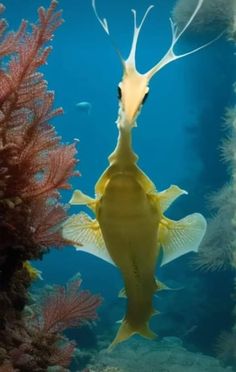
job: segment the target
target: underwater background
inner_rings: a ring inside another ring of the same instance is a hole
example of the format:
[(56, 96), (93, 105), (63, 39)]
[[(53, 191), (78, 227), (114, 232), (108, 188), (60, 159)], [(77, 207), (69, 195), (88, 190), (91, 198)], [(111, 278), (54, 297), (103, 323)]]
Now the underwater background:
[[(174, 184), (188, 191), (188, 195), (181, 198), (168, 211), (168, 218), (178, 219), (193, 212), (201, 212), (207, 219), (212, 216), (208, 201), (209, 196), (231, 181), (227, 165), (222, 160), (220, 146), (227, 133), (223, 126), (225, 110), (236, 103), (232, 84), (236, 81), (235, 44), (224, 35), (220, 39), (201, 51), (167, 66), (157, 74), (150, 84), (149, 96), (138, 119), (138, 127), (134, 129), (133, 147), (139, 158), (139, 165), (152, 180), (160, 191)], [(97, 22), (89, 0), (59, 0), (59, 7), (63, 9), (64, 24), (56, 31), (52, 44), (53, 50), (48, 59), (48, 64), (42, 68), (50, 90), (55, 90), (55, 107), (62, 106), (65, 114), (52, 121), (64, 143), (71, 143), (75, 138), (79, 140), (77, 147), (78, 169), (82, 176), (71, 178), (72, 189), (77, 188), (89, 195), (94, 196), (94, 185), (107, 165), (107, 157), (115, 147), (117, 136), (116, 118), (118, 109), (117, 86), (122, 76), (121, 64), (108, 37)], [(158, 334), (159, 339), (175, 337), (171, 342), (181, 339), (186, 350), (216, 357), (217, 341), (223, 332), (231, 332), (235, 320), (232, 313), (235, 305), (234, 270), (230, 265), (222, 270), (199, 270), (194, 265), (194, 254), (188, 254), (158, 269), (158, 278), (174, 290), (164, 291), (153, 301), (161, 314), (151, 320), (152, 329)], [(33, 284), (33, 290), (43, 288), (47, 285), (64, 284), (72, 277), (80, 273), (83, 280), (83, 287), (103, 296), (103, 303), (99, 310), (99, 319), (93, 328), (84, 327), (67, 331), (67, 336), (76, 340), (80, 349), (88, 351), (92, 357), (99, 348), (98, 340), (102, 340), (105, 346), (110, 343), (118, 326), (115, 322), (120, 319), (124, 311), (125, 301), (117, 296), (123, 285), (118, 270), (107, 263), (83, 252), (77, 252), (73, 247), (69, 246), (61, 250), (52, 250), (44, 256), (42, 261), (32, 261), (33, 266), (41, 271), (43, 280)], [(176, 4), (175, 0), (160, 0), (152, 2), (155, 6), (142, 28), (137, 50), (137, 66), (140, 72), (146, 71), (163, 56), (170, 44), (171, 36), (169, 18)], [(115, 1), (97, 0), (96, 4), (100, 15), (108, 20), (112, 38), (124, 57), (128, 56), (134, 23), (129, 9), (135, 8), (139, 20), (150, 4), (150, 0), (131, 0)], [(5, 0), (5, 16), (12, 30), (17, 29), (22, 19), (36, 21), (36, 11), (39, 6), (47, 7), (50, 2), (41, 0)], [(185, 34), (175, 49), (180, 53), (190, 50), (216, 37), (224, 29), (220, 25), (207, 32)], [(236, 368), (235, 345), (228, 359), (220, 362)], [(87, 356), (69, 369), (74, 372), (86, 368)], [(73, 191), (62, 191), (61, 202), (67, 204)], [(145, 343), (146, 352), (158, 349), (158, 342)], [(70, 207), (68, 214), (77, 213), (82, 207)], [(91, 110), (78, 105), (79, 102), (90, 102)], [(129, 367), (123, 371), (137, 371), (136, 367)], [(133, 343), (129, 340), (126, 344), (126, 350)], [(146, 371), (156, 370), (146, 367)]]

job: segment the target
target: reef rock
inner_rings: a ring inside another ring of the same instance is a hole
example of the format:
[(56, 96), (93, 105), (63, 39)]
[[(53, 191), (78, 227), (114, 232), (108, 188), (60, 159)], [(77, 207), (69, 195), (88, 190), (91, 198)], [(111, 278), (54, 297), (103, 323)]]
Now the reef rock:
[(189, 351), (184, 348), (180, 339), (173, 337), (167, 337), (160, 341), (152, 342), (137, 338), (134, 338), (127, 343), (123, 343), (119, 345), (111, 352), (106, 349), (101, 350), (94, 358), (88, 369), (91, 372), (111, 371), (122, 372), (185, 372), (232, 372), (231, 367), (223, 367), (218, 360), (210, 356), (202, 355), (204, 354)]

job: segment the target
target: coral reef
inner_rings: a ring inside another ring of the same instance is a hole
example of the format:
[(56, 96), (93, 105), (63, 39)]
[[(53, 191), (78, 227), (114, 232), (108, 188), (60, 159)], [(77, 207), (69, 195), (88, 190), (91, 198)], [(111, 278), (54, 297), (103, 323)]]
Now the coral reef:
[(54, 333), (61, 332), (67, 328), (69, 328), (84, 324), (84, 322), (97, 319), (96, 308), (101, 304), (101, 299), (99, 296), (91, 295), (89, 291), (80, 291), (78, 297), (78, 292), (80, 288), (82, 280), (80, 279), (69, 281), (66, 289), (63, 287), (55, 287), (55, 289), (43, 299), (42, 307), (39, 316), (43, 317), (38, 322), (39, 327), (43, 333)]
[(233, 326), (231, 331), (226, 331), (222, 332), (218, 338), (216, 345), (216, 351), (217, 357), (225, 364), (223, 365), (228, 365), (232, 366), (235, 371), (236, 367), (236, 279), (234, 279), (234, 291), (232, 295), (232, 298), (234, 302), (234, 307), (232, 315), (233, 317)]
[(223, 361), (225, 365), (231, 365), (235, 370), (236, 366), (236, 347), (235, 349), (236, 341), (236, 336), (235, 332), (223, 332), (220, 336), (217, 343), (216, 348), (218, 358)]
[[(189, 32), (200, 33), (204, 33), (207, 31), (211, 32), (227, 30), (227, 32), (233, 37), (234, 31), (236, 5), (234, 0), (205, 0), (202, 6), (197, 15), (191, 24), (189, 28)], [(186, 22), (190, 17), (196, 4), (196, 0), (178, 0), (174, 8), (172, 13), (173, 19), (177, 26), (181, 29), (186, 23)]]
[(236, 164), (235, 148), (236, 138), (236, 106), (227, 110), (225, 117), (225, 125), (227, 129), (227, 137), (222, 144), (222, 158), (227, 162), (230, 175), (230, 182), (210, 197), (210, 204), (215, 214), (213, 218), (209, 222), (207, 234), (200, 247), (198, 256), (195, 261), (197, 267), (198, 267), (213, 271), (231, 267), (236, 268), (236, 234), (235, 230), (236, 218)]
[(119, 345), (114, 351), (108, 353), (105, 349), (100, 351), (94, 358), (93, 362), (88, 368), (89, 372), (111, 371), (124, 372), (131, 372), (135, 371), (140, 372), (146, 371), (153, 372), (162, 372), (166, 371), (171, 372), (181, 371), (188, 372), (213, 372), (233, 371), (230, 367), (225, 368), (220, 366), (220, 362), (211, 357), (198, 353), (193, 353), (188, 351), (183, 347), (180, 339), (173, 337), (166, 337), (161, 341), (155, 342), (151, 344), (146, 341), (137, 338), (130, 341), (128, 346), (124, 344)]
[[(207, 233), (203, 240), (199, 250), (199, 254), (194, 260), (194, 265), (198, 268), (210, 271), (217, 271), (228, 270), (235, 278), (236, 258), (236, 234), (235, 230), (236, 222), (236, 153), (235, 149), (236, 139), (236, 105), (226, 109), (224, 124), (226, 135), (221, 146), (221, 156), (228, 169), (229, 180), (221, 189), (214, 193), (209, 198), (209, 205), (212, 211), (212, 216), (209, 220)], [(201, 12), (199, 12), (199, 18), (194, 24), (192, 30), (195, 33), (200, 31), (215, 30), (215, 26), (227, 28), (228, 40), (236, 42), (236, 5), (235, 1), (230, 1), (226, 3), (219, 0), (214, 1), (206, 0), (203, 4)], [(215, 344), (215, 349), (217, 357), (222, 361), (224, 365), (231, 365), (235, 370), (236, 364), (236, 352), (235, 343), (236, 339), (235, 314), (236, 287), (234, 286), (233, 293), (231, 296), (233, 311), (228, 324), (227, 331), (222, 332), (219, 336)], [(184, 21), (185, 14), (181, 20), (180, 12), (182, 7), (189, 12), (193, 2), (187, 2), (183, 0), (179, 0), (174, 11), (175, 21), (180, 24)], [(236, 94), (236, 84), (233, 85), (234, 91)]]
[[(235, 234), (236, 208), (235, 200), (236, 164), (235, 150), (236, 136), (236, 106), (226, 110), (224, 127), (225, 126), (227, 133), (227, 137), (223, 142), (221, 148), (222, 159), (227, 163), (229, 171), (229, 183), (210, 196), (209, 201), (209, 205), (212, 210), (213, 217), (209, 220), (207, 233), (200, 247), (200, 253), (196, 260), (196, 266), (212, 271), (224, 269), (236, 265), (236, 256), (235, 246), (236, 238)], [(208, 30), (215, 31), (215, 25), (228, 30), (229, 39), (234, 40), (236, 29), (236, 2), (232, 0), (225, 2), (221, 0), (205, 0), (202, 5), (197, 16), (191, 24), (189, 29), (195, 34), (200, 31), (205, 32)], [(174, 20), (179, 27), (186, 22), (195, 5), (195, 1), (191, 1), (179, 0), (176, 5), (173, 11)], [(234, 86), (235, 91), (236, 93), (236, 86)]]
[[(50, 247), (61, 247), (68, 243), (61, 235), (60, 227), (66, 216), (65, 210), (59, 203), (59, 189), (69, 189), (68, 179), (75, 173), (75, 145), (62, 145), (53, 127), (48, 121), (62, 113), (62, 109), (53, 109), (54, 94), (47, 90), (47, 83), (39, 69), (46, 61), (51, 48), (46, 45), (52, 40), (54, 31), (62, 23), (61, 12), (56, 10), (57, 2), (53, 0), (47, 10), (41, 7), (38, 11), (38, 22), (30, 26), (24, 20), (17, 32), (6, 33), (7, 24), (4, 19), (0, 19), (0, 56), (1, 60), (0, 79), (0, 367), (1, 371), (46, 371), (48, 366), (59, 365), (62, 369), (69, 365), (75, 344), (65, 341), (61, 334), (65, 327), (77, 326), (96, 317), (95, 310), (102, 300), (97, 296), (93, 296), (88, 292), (78, 292), (81, 281), (74, 282), (67, 289), (59, 288), (50, 296), (45, 299), (41, 315), (35, 314), (30, 319), (23, 311), (26, 306), (28, 296), (27, 291), (31, 283), (39, 274), (30, 265), (28, 261), (32, 259), (41, 259)], [(0, 4), (0, 11), (3, 12), (4, 6)], [(59, 342), (63, 342), (63, 346), (59, 347)]]
[(101, 304), (101, 297), (92, 294), (88, 291), (80, 291), (81, 280), (71, 280), (66, 287), (55, 287), (37, 303), (31, 307), (31, 312), (24, 316), (25, 328), (25, 335), (20, 335), (19, 340), (23, 341), (19, 346), (12, 349), (9, 353), (13, 365), (28, 371), (44, 370), (49, 366), (56, 366), (66, 367), (70, 364), (75, 348), (75, 342), (69, 342), (61, 333), (67, 328), (77, 327), (97, 319), (96, 309)]

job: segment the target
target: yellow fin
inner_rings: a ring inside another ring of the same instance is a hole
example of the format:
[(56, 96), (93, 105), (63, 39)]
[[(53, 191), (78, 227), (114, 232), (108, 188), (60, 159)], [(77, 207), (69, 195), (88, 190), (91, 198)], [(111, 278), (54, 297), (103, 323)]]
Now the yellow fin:
[(94, 255), (114, 265), (115, 265), (108, 252), (105, 245), (100, 227), (96, 219), (91, 219), (86, 213), (82, 212), (80, 214), (74, 215), (67, 219), (63, 226), (62, 233), (64, 238), (73, 242), (77, 250), (83, 251)]
[(72, 197), (69, 202), (72, 205), (86, 205), (90, 207), (90, 208), (94, 210), (96, 203), (96, 199), (90, 197), (83, 193), (79, 190), (75, 190), (73, 193)]
[(119, 292), (118, 297), (121, 298), (127, 298), (126, 292), (125, 288), (122, 288)]
[(128, 322), (125, 320), (122, 321), (122, 322), (115, 338), (109, 346), (108, 349), (108, 351), (112, 351), (112, 350), (117, 344), (122, 342), (126, 340), (130, 337), (136, 333), (130, 326)]
[[(149, 326), (147, 325), (149, 324), (145, 324), (142, 328), (139, 329), (138, 334), (139, 334), (144, 337), (149, 339), (153, 340), (157, 338), (157, 334), (151, 330)], [(153, 316), (159, 314), (159, 312), (155, 310), (153, 314)]]
[(158, 291), (165, 290), (169, 290), (170, 288), (165, 284), (157, 279), (155, 279), (156, 286), (156, 290)]
[(158, 239), (163, 249), (163, 256), (161, 266), (191, 251), (197, 252), (202, 239), (205, 233), (207, 225), (205, 218), (199, 213), (194, 213), (178, 221), (173, 221), (163, 217), (160, 223), (158, 233), (159, 234)]
[[(175, 291), (184, 289), (184, 287), (182, 287), (172, 288), (168, 286), (164, 283), (162, 282), (157, 279), (156, 280), (156, 291), (166, 290)], [(158, 297), (157, 295), (156, 297)]]
[(23, 268), (27, 271), (29, 275), (31, 280), (33, 281), (38, 279), (43, 280), (42, 275), (41, 276), (42, 272), (43, 271), (38, 270), (37, 268), (33, 267), (29, 261), (24, 261), (23, 264)]
[[(123, 320), (123, 321), (119, 329), (115, 338), (111, 344), (108, 349), (108, 351), (111, 351), (117, 344), (122, 342), (126, 340), (135, 334), (139, 334), (144, 337), (152, 340), (156, 338), (158, 336), (148, 327), (150, 326), (146, 323), (142, 326), (141, 326), (136, 329), (135, 329), (131, 326), (130, 325), (127, 320)], [(153, 313), (153, 315), (157, 315), (155, 314)]]
[(158, 197), (160, 205), (161, 211), (163, 213), (167, 210), (172, 203), (180, 196), (186, 194), (188, 194), (187, 191), (183, 190), (176, 185), (171, 185), (169, 188), (163, 191), (158, 193)]

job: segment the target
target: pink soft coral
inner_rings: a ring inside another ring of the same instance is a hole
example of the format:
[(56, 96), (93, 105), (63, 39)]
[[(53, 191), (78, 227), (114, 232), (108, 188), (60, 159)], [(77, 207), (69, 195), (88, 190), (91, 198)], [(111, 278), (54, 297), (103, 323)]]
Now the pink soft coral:
[[(27, 295), (27, 289), (31, 282), (31, 278), (24, 262), (30, 259), (39, 259), (52, 246), (63, 246), (66, 242), (61, 236), (60, 227), (66, 216), (66, 212), (58, 202), (59, 190), (69, 188), (68, 179), (74, 173), (76, 149), (74, 145), (62, 145), (53, 127), (50, 123), (51, 119), (62, 113), (62, 109), (53, 109), (54, 94), (47, 90), (47, 84), (42, 74), (37, 70), (45, 63), (51, 48), (46, 45), (52, 40), (54, 31), (62, 23), (61, 12), (56, 11), (57, 2), (53, 0), (47, 10), (41, 7), (38, 11), (39, 21), (29, 29), (27, 22), (23, 21), (18, 31), (6, 34), (7, 23), (4, 19), (0, 20), (0, 58), (2, 62), (0, 72), (0, 365), (15, 370), (34, 371), (45, 371), (55, 350), (54, 359), (70, 359), (74, 346), (70, 343), (65, 349), (65, 356), (55, 345), (56, 335), (49, 332), (44, 333), (47, 337), (35, 340), (35, 334), (30, 330), (22, 317), (22, 312), (26, 303)], [(0, 13), (5, 9), (0, 4)], [(99, 302), (95, 302), (94, 307), (90, 304), (93, 310)]]
[[(81, 279), (71, 281), (66, 288), (62, 287), (56, 287), (32, 308), (32, 314), (26, 317), (27, 325), (27, 332), (18, 334), (13, 331), (14, 336), (19, 343), (17, 347), (12, 348), (9, 353), (12, 365), (25, 371), (46, 370), (48, 366), (52, 366), (57, 365), (63, 367), (68, 367), (71, 361), (75, 347), (75, 343), (68, 340), (60, 333), (67, 328), (77, 327), (97, 319), (97, 308), (101, 303), (102, 300), (100, 296), (94, 295), (87, 291), (80, 291)], [(8, 333), (11, 334), (12, 330), (8, 328)]]
[(56, 288), (55, 291), (44, 299), (44, 303), (42, 307), (42, 321), (39, 326), (44, 333), (51, 333), (60, 332), (67, 328), (79, 326), (86, 322), (97, 319), (96, 309), (101, 303), (101, 299), (98, 295), (93, 295), (88, 291), (80, 291), (81, 279), (77, 279), (68, 284), (67, 288), (61, 287)]

